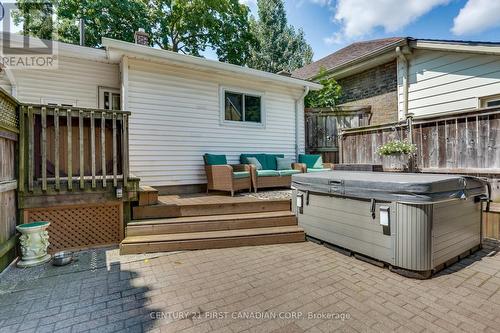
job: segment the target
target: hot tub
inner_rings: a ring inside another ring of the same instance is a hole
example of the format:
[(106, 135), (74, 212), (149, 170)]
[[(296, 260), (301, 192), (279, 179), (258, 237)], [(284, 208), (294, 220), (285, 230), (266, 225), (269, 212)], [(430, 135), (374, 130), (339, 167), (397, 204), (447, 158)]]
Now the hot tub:
[(393, 270), (408, 276), (427, 278), (435, 271), (454, 260), (481, 246), (481, 200), (486, 198), (487, 191), (486, 182), (478, 178), (468, 176), (344, 171), (326, 171), (328, 172), (292, 175), (293, 209), (298, 217), (299, 224), (309, 236), (340, 247), (387, 264)]

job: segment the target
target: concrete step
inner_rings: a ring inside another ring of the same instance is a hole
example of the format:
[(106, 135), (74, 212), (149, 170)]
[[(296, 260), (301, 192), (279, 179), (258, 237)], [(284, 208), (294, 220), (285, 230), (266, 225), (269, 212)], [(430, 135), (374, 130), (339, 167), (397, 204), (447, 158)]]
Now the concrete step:
[(172, 218), (149, 220), (133, 221), (128, 224), (126, 228), (126, 236), (134, 236), (181, 233), (211, 231), (258, 228), (286, 226), (297, 225), (297, 220), (295, 215), (291, 211), (283, 211), (254, 213), (215, 215)]
[(186, 250), (211, 249), (244, 246), (263, 245), (300, 242), (305, 241), (305, 235), (303, 229), (297, 226), (284, 226), (280, 227), (258, 228), (216, 231), (198, 232), (171, 234), (167, 234), (140, 236), (127, 236), (122, 242), (120, 246), (120, 254), (134, 254)]

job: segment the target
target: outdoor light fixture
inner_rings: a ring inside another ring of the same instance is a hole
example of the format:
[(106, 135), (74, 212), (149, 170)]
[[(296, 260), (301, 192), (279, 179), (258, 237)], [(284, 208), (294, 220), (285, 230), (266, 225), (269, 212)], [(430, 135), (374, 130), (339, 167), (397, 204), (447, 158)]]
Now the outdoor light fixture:
[(116, 198), (122, 198), (123, 196), (123, 189), (121, 187), (117, 187), (119, 188), (116, 188)]
[(304, 213), (303, 212), (303, 195), (301, 194), (296, 196), (296, 207), (297, 207), (300, 214)]
[(390, 222), (390, 210), (389, 206), (380, 206), (379, 211), (379, 222), (381, 226), (388, 227)]

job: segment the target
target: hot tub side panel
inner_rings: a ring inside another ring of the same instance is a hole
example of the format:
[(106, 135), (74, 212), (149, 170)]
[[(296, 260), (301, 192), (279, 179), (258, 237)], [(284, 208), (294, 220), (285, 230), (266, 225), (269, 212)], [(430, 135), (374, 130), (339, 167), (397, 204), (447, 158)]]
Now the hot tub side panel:
[(376, 203), (376, 218), (374, 220), (371, 215), (371, 203), (367, 200), (360, 200), (341, 197), (334, 197), (310, 194), (307, 204), (306, 194), (300, 191), (297, 193), (304, 198), (302, 213), (296, 212), (300, 226), (304, 229), (307, 235), (353, 251), (394, 265), (394, 235), (386, 234), (379, 222), (379, 216), (380, 206), (389, 206), (391, 213), (391, 221), (395, 220), (393, 203)]
[(433, 268), (446, 262), (479, 245), (481, 241), (480, 237), (481, 227), (481, 208), (480, 203), (475, 203), (473, 198), (465, 200), (458, 200), (441, 203), (434, 205), (433, 215), (432, 256)]
[(409, 270), (420, 271), (428, 271), (432, 269), (431, 247), (432, 237), (433, 204), (408, 204), (397, 202), (396, 207), (395, 236), (395, 266)]

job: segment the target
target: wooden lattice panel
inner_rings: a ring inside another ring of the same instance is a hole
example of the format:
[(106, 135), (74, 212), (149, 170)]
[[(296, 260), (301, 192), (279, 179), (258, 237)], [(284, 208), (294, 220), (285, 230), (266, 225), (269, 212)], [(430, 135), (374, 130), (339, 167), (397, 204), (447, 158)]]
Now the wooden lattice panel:
[(14, 129), (18, 129), (19, 124), (18, 113), (17, 115), (16, 105), (2, 93), (0, 93), (0, 125), (7, 128)]
[(52, 252), (67, 249), (86, 248), (94, 246), (106, 245), (119, 243), (122, 239), (122, 207), (121, 203), (110, 203), (112, 204), (76, 206), (68, 206), (32, 209), (27, 211), (27, 220), (31, 222), (36, 221), (48, 221), (52, 224), (48, 227), (50, 244), (49, 251)]

